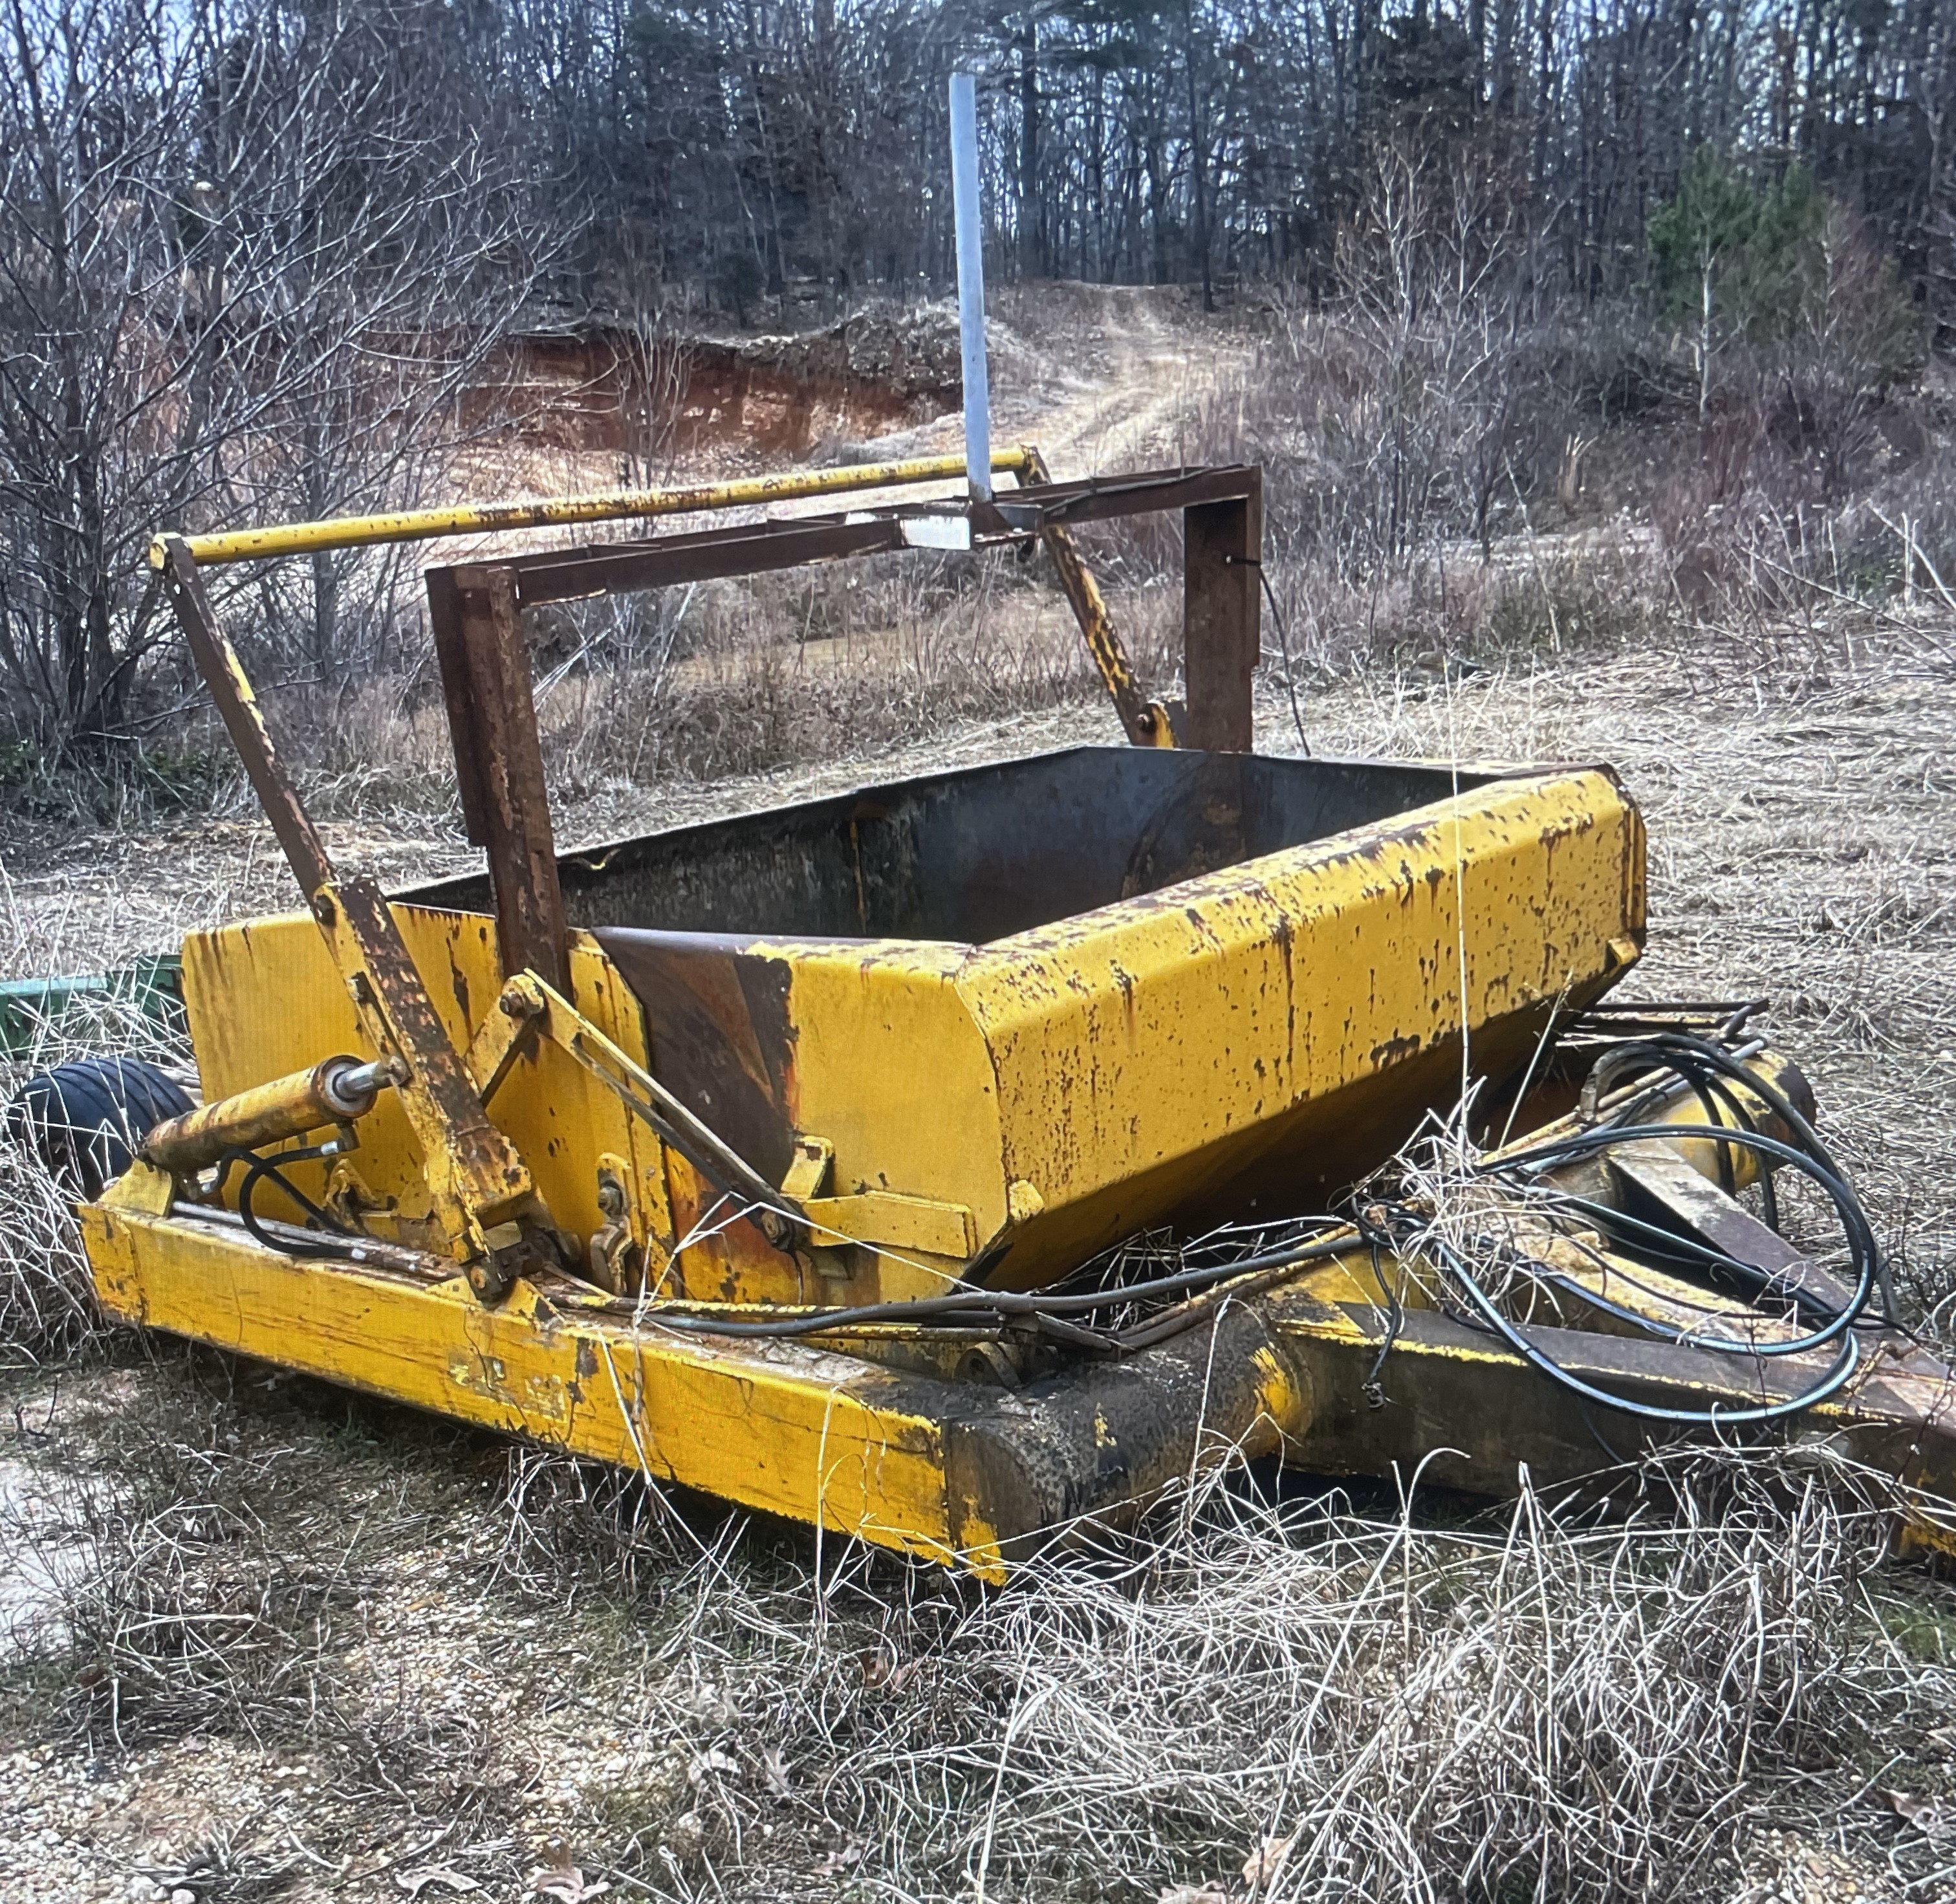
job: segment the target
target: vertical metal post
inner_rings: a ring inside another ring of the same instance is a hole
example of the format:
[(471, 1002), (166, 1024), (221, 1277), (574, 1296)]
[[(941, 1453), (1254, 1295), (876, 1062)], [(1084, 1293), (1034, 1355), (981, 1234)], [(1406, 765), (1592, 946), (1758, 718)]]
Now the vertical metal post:
[(506, 567), (427, 572), (431, 617), (446, 696), (468, 838), (485, 848), (495, 895), (500, 955), (506, 977), (529, 970), (559, 991), (568, 993), (567, 928), (557, 864), (543, 763), (516, 580)]
[(1185, 677), (1188, 696), (1185, 744), (1199, 749), (1248, 753), (1253, 750), (1252, 677), (1259, 654), (1262, 510), (1260, 472), (1245, 498), (1193, 506), (1185, 510)]
[(971, 496), (987, 501), (992, 496), (989, 419), (989, 389), (984, 326), (983, 251), (974, 81), (971, 74), (958, 71), (950, 77), (949, 92), (953, 191), (959, 298), (967, 475)]

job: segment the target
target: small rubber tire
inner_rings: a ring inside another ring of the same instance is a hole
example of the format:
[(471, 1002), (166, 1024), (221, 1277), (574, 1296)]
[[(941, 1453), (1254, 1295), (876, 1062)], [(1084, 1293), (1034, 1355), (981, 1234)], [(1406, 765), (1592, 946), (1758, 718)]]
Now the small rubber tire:
[(8, 1106), (4, 1125), (9, 1136), (31, 1145), (58, 1183), (80, 1200), (91, 1201), (128, 1167), (143, 1140), (157, 1124), (191, 1110), (192, 1100), (180, 1086), (154, 1066), (137, 1058), (104, 1057), (66, 1063), (30, 1078)]

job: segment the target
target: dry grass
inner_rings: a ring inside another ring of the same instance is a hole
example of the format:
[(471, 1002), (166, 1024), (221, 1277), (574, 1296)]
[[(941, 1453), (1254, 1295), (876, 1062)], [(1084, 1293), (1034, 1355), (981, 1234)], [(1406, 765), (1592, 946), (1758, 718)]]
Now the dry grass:
[[(1732, 1454), (1650, 1464), (1629, 1519), (1597, 1524), (1533, 1495), (1484, 1516), (1330, 1494), (1272, 1499), (1251, 1475), (1218, 1479), (1117, 1549), (1037, 1565), (1001, 1593), (860, 1549), (828, 1552), (699, 1505), (659, 1503), (636, 1481), (554, 1457), (513, 1454), (499, 1503), (484, 1445), (359, 1405), (317, 1414), (323, 1398), (198, 1359), (142, 1374), (155, 1418), (90, 1422), (89, 1473), (36, 1524), (66, 1580), (54, 1633), (5, 1681), (15, 1720), (108, 1763), (147, 1767), (157, 1831), (140, 1863), (206, 1896), (379, 1896), (433, 1867), (513, 1898), (554, 1866), (656, 1896), (1151, 1898), (1182, 1890), (1245, 1895), (1245, 1864), (1266, 1850), (1264, 1898), (1730, 1898), (1769, 1875), (1787, 1846), (1825, 1850), (1866, 1897), (1937, 1897), (1956, 1868), (1949, 1847), (1901, 1822), (1879, 1791), (1934, 1792), (1948, 1773), (1956, 1595), (1888, 1559), (1879, 1489), (1865, 1475)], [(188, 1803), (182, 1781), (215, 1765), (232, 1784)]]
[[(96, 1344), (102, 1331), (71, 1208), (61, 1187), (49, 1176), (24, 1131), (0, 1123), (0, 1371), (62, 1365)], [(0, 1107), (33, 1072), (82, 1055), (119, 1055), (145, 1058), (189, 1080), (189, 1053), (128, 1002), (106, 997), (41, 1028), (30, 1049), (14, 1061), (0, 1061)]]
[[(1802, 1827), (1841, 1803), (1833, 1842), (1860, 1859), (1867, 1887), (1930, 1896), (1956, 1867), (1926, 1841), (1905, 1842), (1866, 1789), (1910, 1752), (1945, 1755), (1932, 1733), (1951, 1674), (1941, 1623), (1954, 1601), (1917, 1580), (1885, 1577), (1879, 1500), (1851, 1473), (1790, 1475), (1779, 1463), (1728, 1457), (1652, 1464), (1643, 1473), (1643, 1506), (1625, 1523), (1591, 1525), (1526, 1492), (1513, 1508), (1471, 1520), (1356, 1505), (1340, 1495), (1272, 1503), (1238, 1478), (1165, 1509), (1147, 1536), (1097, 1559), (1043, 1565), (992, 1596), (856, 1553), (824, 1577), (767, 1573), (717, 1547), (665, 1579), (642, 1602), (674, 1676), (651, 1708), (724, 1757), (700, 1811), (727, 1877), (771, 1865), (768, 1840), (800, 1824), (829, 1871), (916, 1896), (1147, 1896), (1212, 1885), (1243, 1895), (1245, 1861), (1268, 1847), (1264, 1896), (1611, 1898), (1729, 1895), (1768, 1826)], [(579, 1540), (592, 1540), (590, 1504), (575, 1470), (559, 1477)], [(561, 1495), (548, 1533), (526, 1528), (532, 1549), (563, 1537)], [(703, 1683), (721, 1722), (699, 1726)]]
[[(201, 1899), (304, 1894), (303, 1879), (383, 1874), (427, 1819), (488, 1839), (510, 1810), (518, 1782), (484, 1775), (497, 1749), (487, 1713), (445, 1710), (432, 1684), (407, 1688), (388, 1669), (384, 1636), (412, 1627), (410, 1584), (433, 1577), (421, 1544), (434, 1524), (469, 1544), (466, 1511), (501, 1459), (431, 1423), (358, 1410), (271, 1373), (166, 1349), (153, 1362), (125, 1340), (126, 1370), (98, 1374), (82, 1398), (23, 1423), (18, 1468), (33, 1483), (0, 1492), (0, 1560), (28, 1586), (1, 1638), (0, 1710), (17, 1736), (124, 1773), (151, 1830), (140, 1839), (109, 1820), (117, 1850), (92, 1864), (121, 1895), (130, 1870)], [(63, 1896), (93, 1894), (85, 1866), (45, 1891)], [(11, 1861), (0, 1830), (0, 1890), (33, 1874)], [(222, 1783), (200, 1789), (195, 1761), (216, 1754)]]
[[(1604, 1524), (1529, 1492), (1499, 1511), (1232, 1473), (1164, 1508), (1138, 1539), (1040, 1564), (1002, 1593), (692, 1500), (221, 1358), (95, 1334), (71, 1226), (54, 1189), (17, 1151), (1, 1158), (0, 1735), (20, 1742), (0, 1833), (0, 1895), (127, 1897), (131, 1875), (207, 1899), (524, 1896), (538, 1877), (672, 1899), (1244, 1899), (1257, 1858), (1261, 1899), (1923, 1900), (1956, 1893), (1956, 1844), (1900, 1817), (1879, 1794), (1956, 1792), (1956, 1595), (1924, 1568), (1888, 1553), (1879, 1484), (1816, 1457), (1736, 1454), (1648, 1465), (1635, 1514)], [(1317, 753), (1614, 763), (1650, 821), (1652, 932), (1642, 996), (1768, 994), (1773, 1033), (1812, 1075), (1828, 1140), (1851, 1166), (1914, 1315), (1945, 1338), (1956, 1302), (1956, 854), (1947, 827), (1956, 746), (1956, 616), (1888, 598), (1879, 535), (1809, 536), (1763, 507), (1689, 545), (1576, 519), (1521, 524), (1490, 563), (1436, 534), (1387, 569), (1339, 564), (1293, 538), (1273, 571), (1305, 732)], [(943, 564), (717, 588), (636, 617), (569, 614), (541, 633), (560, 837), (570, 842), (1116, 732), (1039, 573)], [(254, 809), (229, 792), (209, 816), (14, 822), (0, 850), (0, 971), (92, 969), (296, 895)], [(388, 679), (339, 699), (278, 701), (345, 863), (402, 880), (464, 864), (428, 682)], [(1159, 391), (1124, 415), (1070, 415), (1074, 447), (1208, 450), (1199, 377), (1162, 371), (1188, 341), (1139, 302), (1084, 298), (1068, 320), (1096, 363), (1149, 368)], [(1163, 683), (1179, 602), (1159, 538), (1103, 538), (1119, 612)], [(1290, 696), (1274, 658), (1260, 691), (1259, 744), (1296, 747)], [(1939, 488), (1917, 469), (1873, 499), (1942, 531)]]
[(87, 1270), (69, 1202), (25, 1142), (12, 1135), (0, 1132), (0, 1370), (59, 1363), (79, 1353), (99, 1331)]

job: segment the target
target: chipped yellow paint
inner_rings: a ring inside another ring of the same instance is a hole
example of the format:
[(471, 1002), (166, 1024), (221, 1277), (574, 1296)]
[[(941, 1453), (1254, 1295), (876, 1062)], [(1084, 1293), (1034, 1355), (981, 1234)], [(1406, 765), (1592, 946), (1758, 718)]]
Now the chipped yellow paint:
[(647, 1331), (541, 1299), (523, 1282), (498, 1309), (481, 1306), (459, 1276), (436, 1283), (374, 1265), (298, 1261), (263, 1249), (241, 1234), (97, 1204), (83, 1211), (85, 1240), (102, 1300), (116, 1315), (506, 1432), (517, 1433), (722, 1498), (995, 1576), (1002, 1571), (996, 1539), (948, 1492), (939, 1425), (879, 1400), (891, 1379), (869, 1364), (790, 1343), (748, 1346)]
[[(1457, 1090), (1463, 1023), (1475, 1069), (1497, 1073), (1523, 1061), (1554, 1001), (1585, 1002), (1618, 977), (1643, 936), (1642, 826), (1633, 806), (1603, 772), (1560, 769), (1509, 778), (1374, 827), (1307, 844), (982, 946), (913, 942), (771, 941), (756, 953), (783, 964), (793, 1050), (787, 1107), (796, 1129), (833, 1148), (825, 1227), (869, 1244), (829, 1290), (832, 1300), (893, 1299), (936, 1288), (964, 1258), (1006, 1242), (1002, 1284), (1034, 1287), (1135, 1230), (1209, 1204), (1245, 1201), (1279, 1171), (1284, 1188), (1327, 1190), (1396, 1145), (1425, 1108)], [(364, 1053), (356, 1020), (311, 920), (295, 914), (194, 935), (185, 945), (185, 991), (207, 1094), (230, 1093), (342, 1050)], [(717, 1197), (564, 1053), (547, 1045), (519, 1063), (491, 1104), (557, 1223), (585, 1240), (598, 1227), (596, 1160), (607, 1151), (632, 1158), (636, 1232), (664, 1249)], [(450, 1034), (465, 1047), (503, 981), (488, 919), (397, 905), (395, 917)], [(686, 1293), (710, 1300), (807, 1300), (806, 1269), (742, 1224), (716, 1222), (681, 1265)], [(639, 1004), (593, 940), (579, 936), (571, 955), (577, 1009), (656, 1075)], [(361, 1127), (361, 1177), (409, 1214), (425, 1201), (418, 1158), (398, 1106), (385, 1100)]]
[[(205, 1098), (229, 1096), (336, 1052), (374, 1055), (314, 920), (294, 913), (191, 934), (184, 942), (184, 990)], [(607, 1151), (630, 1157), (640, 1206), (634, 1229), (660, 1240), (672, 1235), (664, 1151), (655, 1138), (568, 1054), (547, 1046), (519, 1065), (491, 1104), (494, 1119), (517, 1147), (554, 1220), (585, 1241), (604, 1222), (597, 1205), (598, 1160)], [(396, 904), (393, 915), (443, 1026), (461, 1050), (497, 999), (503, 982), (493, 922), (484, 917)], [(410, 1214), (426, 1208), (421, 1156), (397, 1095), (386, 1092), (359, 1126), (356, 1163), (363, 1183)], [(592, 941), (580, 937), (573, 946), (569, 969), (579, 1010), (637, 1062), (645, 1062), (644, 1018), (637, 1003)], [(323, 1170), (317, 1164), (295, 1170), (300, 1186), (316, 1195), (323, 1186)], [(276, 1195), (267, 1195), (267, 1211), (279, 1214)]]
[(1524, 1060), (1556, 999), (1586, 1003), (1621, 975), (1645, 930), (1642, 820), (1611, 777), (1595, 771), (1518, 775), (1374, 828), (1314, 842), (985, 946), (784, 944), (770, 951), (788, 965), (797, 1126), (832, 1143), (837, 1189), (882, 1188), (969, 1208), (983, 1248), (1011, 1234), (1001, 1281), (1021, 1287), (1050, 1279), (1096, 1249), (1204, 1198), (1244, 1193), (1280, 1153), (1290, 1178), (1336, 1188), (1342, 1166), (1389, 1152), (1427, 1106), (1457, 1091), (1463, 1022), (1475, 1068), (1497, 1073)]
[[(962, 456), (914, 459), (687, 486), (457, 505), (186, 535), (183, 539), (195, 561), (207, 565), (457, 536), (478, 536), (526, 529), (650, 518), (949, 480), (966, 475), (966, 459)], [(1022, 446), (993, 453), (992, 470), (1024, 478), (1033, 469), (1036, 451)], [(165, 567), (169, 538), (159, 535), (149, 545), (149, 562), (153, 570)]]

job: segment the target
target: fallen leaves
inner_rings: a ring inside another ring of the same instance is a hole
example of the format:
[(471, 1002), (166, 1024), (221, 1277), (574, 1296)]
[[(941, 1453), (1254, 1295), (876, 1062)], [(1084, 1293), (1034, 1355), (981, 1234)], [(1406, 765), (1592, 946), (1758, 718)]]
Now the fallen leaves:
[(1210, 1878), (1198, 1884), (1172, 1884), (1163, 1887), (1157, 1893), (1157, 1904), (1248, 1904), (1273, 1887), (1299, 1833), (1296, 1830), (1285, 1836), (1266, 1836), (1244, 1863), (1241, 1874), (1243, 1891), (1233, 1893), (1222, 1881)]
[(559, 1904), (583, 1904), (609, 1893), (611, 1887), (607, 1881), (586, 1881), (580, 1868), (566, 1865), (539, 1871), (532, 1877), (532, 1894), (557, 1900)]
[(1251, 1897), (1273, 1885), (1298, 1833), (1295, 1832), (1282, 1837), (1267, 1835), (1244, 1864), (1241, 1875), (1246, 1892)]

